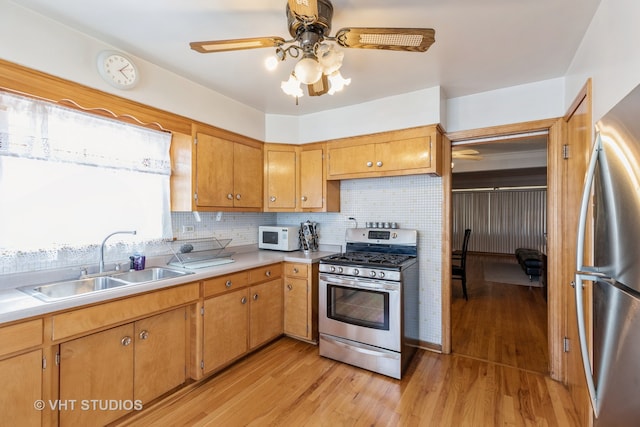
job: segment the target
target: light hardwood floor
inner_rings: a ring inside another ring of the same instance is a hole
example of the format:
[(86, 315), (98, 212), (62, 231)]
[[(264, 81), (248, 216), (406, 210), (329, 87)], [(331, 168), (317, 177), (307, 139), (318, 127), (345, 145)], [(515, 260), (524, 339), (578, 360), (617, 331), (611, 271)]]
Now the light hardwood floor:
[(418, 351), (402, 380), (397, 380), (320, 357), (316, 346), (288, 338), (282, 338), (204, 381), (188, 386), (177, 393), (118, 425), (125, 426), (434, 426), (550, 426), (569, 427), (578, 425), (568, 391), (559, 383), (542, 374), (458, 355), (443, 355), (423, 350)]
[(207, 380), (188, 387), (120, 425), (145, 426), (433, 426), (577, 426), (574, 410), (567, 391), (563, 386), (544, 375), (456, 355), (443, 355), (419, 349), (402, 381), (393, 379), (320, 357), (315, 346), (288, 338), (282, 338)]
[(467, 261), (467, 286), (469, 301), (464, 301), (459, 280), (453, 282), (452, 317), (452, 351), (457, 354), (537, 372), (548, 373), (547, 309), (543, 288), (485, 282), (483, 278), (483, 265), (485, 261), (517, 263), (514, 256), (490, 256), (469, 254)]

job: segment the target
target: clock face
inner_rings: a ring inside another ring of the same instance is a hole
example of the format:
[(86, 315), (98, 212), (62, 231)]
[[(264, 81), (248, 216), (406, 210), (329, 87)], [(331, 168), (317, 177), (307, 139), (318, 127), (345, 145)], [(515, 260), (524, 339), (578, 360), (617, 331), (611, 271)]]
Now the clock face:
[(98, 56), (98, 70), (105, 81), (115, 87), (122, 89), (128, 89), (133, 87), (137, 84), (139, 77), (138, 71), (135, 65), (129, 58), (122, 54), (117, 52), (105, 51)]

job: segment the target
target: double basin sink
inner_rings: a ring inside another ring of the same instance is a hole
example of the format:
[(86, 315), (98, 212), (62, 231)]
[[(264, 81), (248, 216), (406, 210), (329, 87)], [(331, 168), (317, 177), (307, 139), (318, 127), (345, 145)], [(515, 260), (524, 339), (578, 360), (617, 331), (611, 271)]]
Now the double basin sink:
[(110, 273), (106, 275), (63, 281), (47, 284), (21, 287), (19, 290), (33, 296), (46, 302), (51, 302), (120, 287), (134, 284), (138, 284), (152, 282), (179, 277), (194, 273), (160, 267), (152, 267), (147, 269), (134, 271)]

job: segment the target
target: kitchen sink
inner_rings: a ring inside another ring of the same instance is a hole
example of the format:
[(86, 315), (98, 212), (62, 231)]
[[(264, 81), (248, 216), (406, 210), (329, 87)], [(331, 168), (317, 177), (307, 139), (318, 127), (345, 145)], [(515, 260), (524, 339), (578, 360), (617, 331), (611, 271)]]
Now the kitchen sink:
[(187, 274), (191, 274), (191, 272), (187, 272), (176, 270), (160, 267), (152, 267), (147, 269), (126, 272), (112, 275), (114, 276), (111, 277), (131, 283), (138, 283), (161, 280), (179, 277)]
[(33, 296), (46, 302), (50, 302), (79, 296), (87, 294), (129, 285), (163, 280), (166, 279), (174, 278), (193, 273), (159, 267), (152, 267), (147, 269), (120, 273), (113, 273), (108, 275), (64, 281), (41, 285), (20, 287), (19, 290)]
[(19, 288), (19, 290), (48, 302), (78, 296), (89, 293), (127, 285), (130, 283), (108, 276), (100, 276), (96, 277), (59, 282), (36, 286), (32, 286)]

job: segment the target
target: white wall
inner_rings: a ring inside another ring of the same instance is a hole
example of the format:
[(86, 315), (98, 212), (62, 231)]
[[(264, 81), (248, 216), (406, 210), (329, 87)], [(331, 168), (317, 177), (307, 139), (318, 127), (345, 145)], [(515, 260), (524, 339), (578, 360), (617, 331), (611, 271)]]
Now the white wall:
[(564, 78), (557, 78), (472, 95), (450, 99), (447, 102), (448, 125), (446, 129), (449, 132), (495, 126), (558, 117), (563, 116), (565, 111), (563, 95), (564, 91)]
[(413, 127), (441, 123), (442, 112), (441, 91), (440, 86), (376, 100), (356, 105), (300, 116), (267, 115), (266, 122), (266, 138), (270, 142), (305, 143)]
[(263, 113), (208, 89), (132, 55), (142, 76), (139, 85), (128, 91), (117, 90), (106, 84), (99, 76), (96, 69), (96, 57), (100, 51), (114, 47), (76, 31), (57, 22), (10, 3), (5, 0), (0, 1), (0, 58), (113, 94), (165, 110), (264, 141), (265, 117)]
[(566, 75), (565, 104), (569, 106), (588, 78), (592, 77), (593, 91), (593, 118), (595, 122), (636, 86), (640, 83), (640, 51), (637, 44), (640, 39), (640, 0), (602, 0), (600, 5), (586, 33)]

